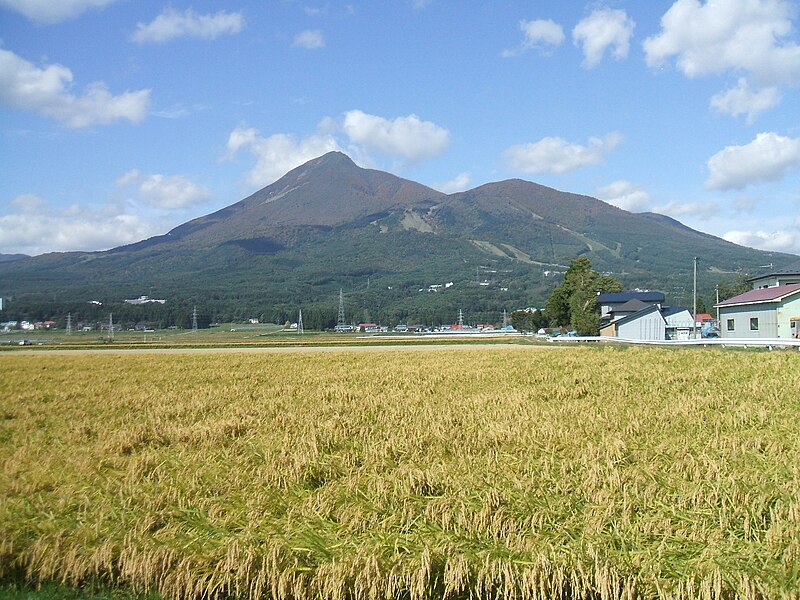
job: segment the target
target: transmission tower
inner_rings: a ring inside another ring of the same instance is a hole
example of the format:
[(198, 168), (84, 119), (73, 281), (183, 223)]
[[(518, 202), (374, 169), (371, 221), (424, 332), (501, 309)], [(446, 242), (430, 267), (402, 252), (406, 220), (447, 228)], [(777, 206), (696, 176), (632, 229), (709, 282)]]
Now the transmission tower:
[(297, 325), (297, 333), (299, 334), (303, 334), (304, 332), (302, 316), (302, 309), (299, 309), (299, 313)]
[(337, 321), (337, 329), (341, 330), (346, 327), (344, 307), (343, 292), (340, 287), (339, 302), (338, 314)]
[(458, 323), (459, 327), (463, 327), (463, 313), (461, 309), (459, 309)]
[(198, 329), (197, 320), (197, 315), (196, 306), (193, 307), (192, 320), (192, 333), (196, 333)]
[(506, 329), (508, 325), (507, 314), (506, 309), (504, 309), (503, 314), (503, 329)]
[(109, 313), (109, 321), (108, 325), (109, 335), (109, 340), (113, 342), (114, 336), (113, 314), (114, 313)]
[(71, 313), (68, 313), (66, 321), (66, 333), (67, 335), (71, 335), (72, 331), (71, 317)]

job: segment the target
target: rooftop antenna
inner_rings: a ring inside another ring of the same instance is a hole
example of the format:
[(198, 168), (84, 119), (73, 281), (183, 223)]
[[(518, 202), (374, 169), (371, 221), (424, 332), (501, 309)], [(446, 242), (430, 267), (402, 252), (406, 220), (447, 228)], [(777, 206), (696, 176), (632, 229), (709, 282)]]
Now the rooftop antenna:
[(196, 333), (198, 329), (197, 321), (197, 317), (196, 304), (193, 308), (192, 319), (192, 333)]
[(304, 332), (302, 316), (302, 309), (299, 309), (299, 313), (297, 327), (297, 333), (299, 334), (303, 334)]
[(337, 329), (341, 330), (346, 327), (345, 318), (344, 307), (343, 292), (340, 287), (339, 302), (338, 314), (337, 321)]
[(72, 331), (71, 316), (71, 312), (67, 314), (66, 325), (66, 333), (67, 335), (71, 335)]

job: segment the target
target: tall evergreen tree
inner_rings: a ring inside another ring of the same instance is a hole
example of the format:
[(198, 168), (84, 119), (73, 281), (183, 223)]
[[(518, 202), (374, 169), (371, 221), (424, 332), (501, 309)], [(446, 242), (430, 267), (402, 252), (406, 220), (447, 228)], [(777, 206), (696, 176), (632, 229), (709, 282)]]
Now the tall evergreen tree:
[(570, 326), (580, 335), (597, 335), (600, 317), (597, 296), (601, 293), (622, 291), (622, 284), (612, 276), (601, 275), (592, 269), (590, 260), (585, 255), (572, 259), (561, 285), (553, 291), (545, 306), (545, 314), (553, 326)]

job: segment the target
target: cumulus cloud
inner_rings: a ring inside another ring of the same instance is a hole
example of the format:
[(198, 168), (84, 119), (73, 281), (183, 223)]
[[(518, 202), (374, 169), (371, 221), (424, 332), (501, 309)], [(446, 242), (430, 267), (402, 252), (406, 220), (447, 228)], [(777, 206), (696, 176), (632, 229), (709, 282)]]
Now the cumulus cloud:
[(468, 190), (471, 183), (471, 178), (470, 174), (466, 172), (462, 172), (452, 179), (445, 182), (433, 184), (432, 187), (444, 193), (450, 194)]
[(319, 49), (324, 47), (325, 43), (323, 35), (320, 30), (306, 30), (296, 35), (291, 46), (294, 47), (308, 49)]
[(740, 78), (737, 87), (712, 97), (710, 103), (711, 107), (720, 113), (736, 116), (743, 114), (747, 114), (747, 123), (752, 124), (760, 113), (776, 106), (780, 103), (781, 95), (777, 87), (768, 87), (755, 91), (750, 88), (746, 78)]
[(576, 46), (581, 46), (584, 54), (583, 66), (587, 68), (593, 68), (600, 63), (607, 48), (613, 47), (613, 55), (615, 59), (620, 60), (627, 57), (629, 50), (629, 42), (635, 27), (635, 22), (628, 16), (624, 10), (608, 9), (599, 9), (592, 12), (590, 16), (580, 21), (575, 27), (572, 32), (573, 41)]
[(139, 197), (152, 207), (167, 210), (175, 210), (202, 203), (211, 199), (211, 192), (182, 175), (167, 176), (159, 174), (145, 175), (134, 169), (117, 179), (117, 187), (123, 187), (136, 186)]
[(73, 18), (92, 8), (101, 8), (118, 0), (0, 0), (0, 7), (4, 7), (20, 13), (30, 20), (42, 24), (53, 24)]
[(137, 23), (136, 29), (131, 37), (132, 41), (140, 44), (149, 43), (161, 43), (179, 38), (196, 38), (212, 40), (222, 35), (232, 35), (240, 32), (245, 22), (242, 13), (230, 13), (223, 11), (213, 14), (200, 15), (189, 9), (179, 12), (171, 8), (167, 8), (151, 22), (146, 24), (141, 22)]
[[(13, 214), (0, 215), (0, 253), (25, 253), (33, 255), (59, 251), (90, 251), (110, 248), (138, 241), (163, 232), (157, 230), (154, 224), (136, 215), (122, 214), (107, 207), (100, 210), (92, 210), (74, 204), (62, 210), (47, 209), (43, 200), (39, 198), (37, 210), (20, 210)], [(18, 197), (10, 202), (14, 207), (29, 202)]]
[(761, 231), (734, 230), (726, 233), (721, 237), (728, 241), (740, 245), (768, 251), (774, 251), (796, 253), (800, 254), (800, 232), (784, 230), (772, 231)]
[(521, 45), (513, 49), (504, 50), (501, 55), (504, 57), (510, 57), (517, 56), (530, 49), (538, 49), (545, 52), (560, 45), (563, 41), (565, 37), (562, 26), (553, 21), (540, 19), (528, 21), (524, 20), (520, 21), (519, 26), (524, 36), (523, 41)]
[(652, 212), (667, 215), (676, 218), (689, 216), (704, 219), (708, 219), (717, 215), (719, 210), (717, 203), (713, 202), (671, 202), (666, 204), (653, 207)]
[(786, 38), (791, 33), (793, 9), (791, 3), (781, 0), (727, 0), (723, 2), (709, 1), (704, 4), (696, 0), (677, 0), (662, 17), (660, 33), (645, 40), (644, 48), (648, 65), (658, 66), (674, 57), (678, 69), (690, 78), (730, 71), (746, 73), (759, 86), (800, 83), (800, 46)]
[(508, 165), (513, 169), (527, 173), (550, 173), (561, 174), (592, 165), (601, 164), (605, 158), (622, 140), (621, 134), (613, 132), (601, 138), (595, 137), (590, 138), (587, 145), (573, 144), (559, 137), (546, 137), (537, 142), (512, 146), (504, 152), (504, 157)]
[(404, 117), (398, 117), (393, 120), (365, 113), (359, 110), (353, 110), (345, 113), (341, 127), (344, 132), (353, 142), (362, 146), (368, 151), (376, 151), (385, 155), (400, 157), (412, 162), (440, 155), (448, 146), (451, 137), (447, 130), (429, 121), (424, 121), (414, 114)]
[(238, 127), (230, 133), (227, 144), (228, 154), (227, 158), (231, 159), (241, 150), (248, 150), (256, 160), (256, 164), (246, 177), (249, 185), (260, 188), (274, 182), (290, 170), (310, 160), (328, 152), (341, 149), (332, 135), (321, 133), (310, 136), (298, 141), (290, 134), (275, 134), (264, 138), (253, 128)]
[(223, 160), (232, 160), (240, 151), (247, 150), (256, 160), (256, 164), (246, 177), (249, 185), (259, 187), (272, 183), (290, 170), (314, 158), (331, 151), (342, 151), (346, 147), (348, 153), (361, 164), (373, 164), (372, 152), (410, 162), (414, 162), (441, 154), (449, 143), (449, 132), (431, 122), (423, 121), (415, 115), (390, 120), (379, 116), (370, 115), (359, 110), (351, 110), (338, 119), (326, 117), (319, 123), (316, 133), (299, 140), (295, 136), (285, 133), (275, 134), (265, 137), (252, 127), (240, 126), (230, 132), (226, 146), (227, 153)]
[(56, 119), (69, 127), (79, 128), (97, 124), (108, 124), (121, 119), (137, 122), (142, 121), (147, 114), (150, 100), (150, 89), (112, 95), (103, 82), (89, 84), (82, 95), (77, 96), (68, 91), (74, 75), (68, 68), (57, 64), (40, 68), (9, 51), (0, 49), (0, 104), (11, 107), (36, 112)]
[(753, 183), (780, 180), (790, 172), (800, 168), (800, 139), (789, 138), (770, 132), (758, 134), (754, 140), (748, 144), (740, 146), (729, 146), (712, 156), (707, 162), (710, 175), (705, 184), (707, 188), (720, 190), (741, 189)]
[(653, 202), (651, 195), (642, 188), (626, 180), (619, 180), (600, 188), (597, 191), (598, 197), (606, 202), (624, 210), (632, 212), (644, 212), (651, 209)]

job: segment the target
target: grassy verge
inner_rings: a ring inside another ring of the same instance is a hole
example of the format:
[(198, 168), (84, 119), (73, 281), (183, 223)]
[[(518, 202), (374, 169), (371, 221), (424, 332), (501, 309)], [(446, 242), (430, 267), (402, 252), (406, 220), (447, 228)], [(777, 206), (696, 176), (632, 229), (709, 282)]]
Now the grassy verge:
[(58, 580), (74, 586), (93, 581), (138, 593), (158, 590), (165, 598), (430, 598), (451, 597), (551, 598), (556, 597), (797, 598), (800, 587), (800, 442), (798, 438), (800, 359), (795, 352), (733, 353), (705, 350), (575, 348), (484, 349), (472, 351), (342, 353), (58, 356), (4, 354), (0, 362), (0, 486), (0, 578), (20, 569), (33, 580)]

